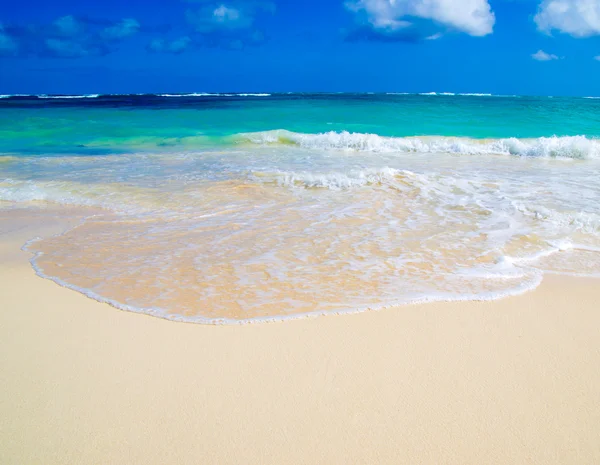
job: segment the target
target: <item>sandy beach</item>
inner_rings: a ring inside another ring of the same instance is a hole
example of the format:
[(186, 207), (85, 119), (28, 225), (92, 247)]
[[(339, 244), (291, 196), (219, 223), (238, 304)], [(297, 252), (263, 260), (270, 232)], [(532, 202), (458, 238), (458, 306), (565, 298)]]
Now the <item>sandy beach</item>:
[(548, 275), (537, 291), (493, 302), (444, 303), (409, 306), (367, 313), (242, 326), (207, 326), (172, 322), (115, 309), (36, 276), (28, 262), (30, 255), (19, 249), (28, 238), (57, 231), (58, 224), (47, 223), (44, 228), (23, 222), (2, 230), (0, 249), (0, 464), (294, 464), (298, 463), (351, 464), (600, 464), (600, 286), (597, 280)]

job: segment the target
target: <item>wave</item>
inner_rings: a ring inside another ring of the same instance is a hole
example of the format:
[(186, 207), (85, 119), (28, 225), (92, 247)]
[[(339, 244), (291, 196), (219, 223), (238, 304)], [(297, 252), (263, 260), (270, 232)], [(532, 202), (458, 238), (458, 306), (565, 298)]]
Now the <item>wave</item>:
[[(207, 96), (211, 96), (215, 95), (215, 94), (199, 93), (190, 93), (186, 94), (157, 94), (157, 96), (164, 97), (192, 97)], [(220, 94), (216, 94), (217, 95), (222, 95)]]
[[(20, 98), (39, 99), (84, 99), (126, 97), (162, 97), (166, 98), (219, 97), (270, 97), (274, 95), (295, 95), (300, 96), (323, 95), (378, 95), (401, 96), (433, 96), (460, 97), (489, 97), (518, 98), (523, 96), (515, 95), (503, 95), (499, 94), (467, 92), (465, 93), (443, 92), (423, 92), (419, 93), (405, 92), (388, 92), (384, 94), (378, 94), (373, 92), (357, 93), (334, 92), (316, 93), (293, 92), (279, 93), (223, 93), (194, 92), (190, 93), (132, 93), (92, 94), (64, 94), (60, 95), (42, 94), (0, 94), (0, 99)], [(600, 97), (588, 96), (575, 98), (594, 99), (600, 99)], [(546, 98), (553, 98), (551, 95)], [(545, 98), (541, 96), (539, 98)]]
[(103, 206), (101, 203), (94, 201), (93, 196), (87, 196), (82, 192), (83, 188), (74, 183), (60, 182), (42, 182), (24, 181), (9, 179), (5, 179), (0, 182), (0, 200), (12, 202), (27, 202), (46, 201), (66, 205), (89, 206)]
[(268, 97), (272, 95), (268, 93), (192, 93), (174, 94), (164, 93), (162, 94), (91, 94), (69, 95), (28, 94), (0, 94), (0, 99), (20, 98), (47, 99), (91, 99), (100, 98), (123, 97), (179, 97)]
[(531, 139), (506, 138), (502, 139), (475, 139), (464, 137), (427, 136), (409, 137), (388, 137), (375, 134), (341, 132), (331, 132), (316, 134), (297, 133), (284, 130), (240, 134), (232, 137), (237, 142), (267, 145), (273, 144), (294, 145), (308, 149), (368, 152), (388, 152), (447, 153), (475, 155), (480, 154), (500, 154), (524, 156), (581, 159), (600, 158), (600, 139), (594, 139), (583, 136), (544, 137)]
[(264, 93), (189, 93), (187, 94), (148, 94), (151, 95), (156, 95), (162, 97), (268, 97), (272, 94)]
[(70, 95), (58, 95), (36, 94), (0, 94), (0, 99), (21, 98), (26, 98), (49, 99), (78, 99), (93, 98), (97, 98), (101, 96), (101, 94), (92, 94)]
[(35, 96), (41, 99), (72, 99), (93, 98), (97, 98), (101, 95), (99, 94), (92, 94), (72, 95), (53, 95), (39, 94)]
[(351, 170), (347, 172), (333, 172), (320, 174), (307, 172), (284, 172), (275, 174), (276, 180), (279, 185), (287, 187), (322, 188), (333, 190), (342, 190), (371, 185), (399, 185), (399, 183), (414, 185), (422, 176), (407, 170), (400, 170), (388, 167), (358, 170)]
[(407, 94), (404, 95), (410, 95), (433, 96), (460, 96), (481, 97), (518, 97), (515, 95), (496, 95), (489, 93), (463, 93), (441, 92), (427, 92), (429, 93)]
[[(193, 92), (191, 93), (118, 93), (104, 94), (100, 93), (86, 94), (24, 94), (20, 93), (16, 94), (0, 94), (0, 99), (20, 98), (47, 99), (86, 99), (120, 97), (164, 97), (168, 98), (185, 97), (269, 97), (275, 95), (297, 95), (301, 96), (320, 95), (378, 95), (374, 92), (358, 93), (332, 92), (318, 93), (288, 92), (280, 94), (264, 93), (223, 93)], [(495, 97), (516, 98), (523, 97), (518, 95), (507, 95), (487, 93), (465, 92), (467, 93), (441, 92), (387, 92), (383, 95), (398, 96), (452, 96), (475, 97)], [(592, 99), (600, 99), (598, 96), (573, 97), (575, 98)], [(551, 96), (545, 96), (548, 98), (554, 98)]]
[(156, 202), (152, 197), (152, 192), (144, 188), (113, 183), (84, 184), (75, 182), (63, 181), (39, 181), (12, 179), (0, 179), (0, 201), (21, 203), (38, 202), (48, 202), (68, 206), (93, 207), (109, 210), (116, 213), (142, 213), (150, 211), (157, 212), (163, 209), (164, 205)]
[(389, 92), (385, 95), (408, 95), (431, 96), (456, 96), (479, 97), (507, 97), (516, 98), (520, 96), (514, 95), (500, 95), (488, 93), (464, 93), (442, 92), (429, 92), (421, 93), (399, 92)]

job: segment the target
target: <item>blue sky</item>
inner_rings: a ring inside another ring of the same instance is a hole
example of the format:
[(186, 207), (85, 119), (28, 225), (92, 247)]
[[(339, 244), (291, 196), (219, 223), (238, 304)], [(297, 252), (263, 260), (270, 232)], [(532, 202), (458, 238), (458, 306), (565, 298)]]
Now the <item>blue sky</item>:
[(478, 92), (539, 95), (600, 95), (600, 0), (282, 0), (253, 0), (89, 1), (59, 0), (51, 1), (7, 1), (0, 14), (0, 93), (102, 93), (264, 91)]

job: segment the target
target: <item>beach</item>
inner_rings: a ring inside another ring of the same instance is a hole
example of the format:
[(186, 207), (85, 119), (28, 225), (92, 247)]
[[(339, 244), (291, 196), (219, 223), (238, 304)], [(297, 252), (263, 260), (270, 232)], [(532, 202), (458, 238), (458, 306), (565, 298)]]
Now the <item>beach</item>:
[(266, 0), (188, 0), (172, 2), (34, 2), (3, 4), (0, 25), (0, 465), (600, 465), (600, 89), (598, 85), (600, 0), (491, 1), (487, 0), (336, 0), (329, 2)]
[(59, 235), (27, 243), (37, 275), (121, 309), (179, 321), (203, 324), (239, 324), (358, 312), (423, 302), (489, 300), (519, 295), (537, 288), (545, 275), (600, 277), (600, 139), (600, 101), (577, 97), (508, 96), (485, 94), (215, 94), (196, 93), (68, 96), (13, 95), (0, 99), (0, 210), (32, 211), (49, 221), (69, 219), (70, 227)]
[(0, 100), (0, 409), (0, 464), (411, 464), (600, 464), (600, 181), (600, 102), (590, 99), (479, 95), (298, 94), (179, 94), (59, 96), (8, 96)]
[(246, 463), (435, 464), (587, 464), (600, 463), (600, 311), (600, 287), (597, 280), (548, 274), (536, 291), (491, 302), (461, 302), (412, 305), (347, 315), (334, 315), (270, 323), (219, 326), (182, 323), (119, 310), (36, 276), (29, 262), (32, 254), (19, 250), (29, 238), (60, 232), (65, 225), (57, 221), (22, 218), (1, 229), (0, 256), (0, 464)]

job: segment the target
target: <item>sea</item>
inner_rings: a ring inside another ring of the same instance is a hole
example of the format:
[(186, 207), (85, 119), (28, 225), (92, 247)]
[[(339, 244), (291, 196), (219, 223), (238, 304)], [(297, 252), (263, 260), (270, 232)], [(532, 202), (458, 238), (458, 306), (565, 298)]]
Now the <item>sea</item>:
[(54, 219), (61, 216), (73, 220), (60, 234), (33, 238), (24, 245), (36, 274), (120, 309), (181, 321), (211, 324), (229, 324), (282, 320), (323, 314), (356, 312), (430, 301), (491, 300), (535, 290), (546, 274), (600, 277), (600, 99), (591, 97), (543, 97), (440, 93), (419, 94), (266, 93), (91, 95), (0, 95), (0, 213)]

